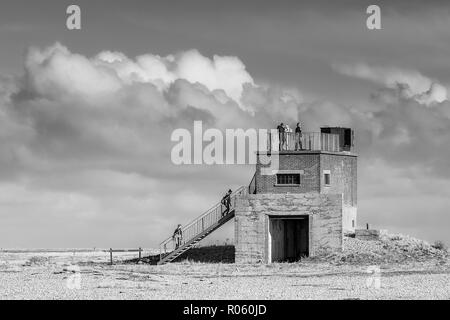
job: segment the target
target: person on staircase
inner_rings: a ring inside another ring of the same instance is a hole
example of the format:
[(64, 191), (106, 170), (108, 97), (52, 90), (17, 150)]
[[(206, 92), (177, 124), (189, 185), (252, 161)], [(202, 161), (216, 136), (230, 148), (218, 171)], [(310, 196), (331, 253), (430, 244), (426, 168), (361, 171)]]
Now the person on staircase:
[(181, 224), (178, 224), (178, 225), (173, 234), (173, 237), (172, 237), (175, 243), (175, 250), (179, 248), (181, 246), (182, 242), (182, 231)]
[(231, 197), (232, 191), (230, 188), (228, 191), (222, 199), (221, 203), (225, 206), (225, 210), (222, 211), (222, 217), (226, 216), (230, 211), (231, 203)]

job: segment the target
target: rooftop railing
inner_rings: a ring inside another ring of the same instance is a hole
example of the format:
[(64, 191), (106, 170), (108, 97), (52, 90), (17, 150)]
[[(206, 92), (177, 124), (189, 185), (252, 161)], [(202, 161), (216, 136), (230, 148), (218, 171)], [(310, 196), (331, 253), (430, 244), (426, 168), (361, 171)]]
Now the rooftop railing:
[(335, 134), (316, 132), (303, 132), (300, 134), (294, 132), (274, 133), (269, 132), (267, 140), (268, 144), (268, 151), (322, 151), (337, 152), (344, 151), (344, 148), (341, 143), (339, 134)]

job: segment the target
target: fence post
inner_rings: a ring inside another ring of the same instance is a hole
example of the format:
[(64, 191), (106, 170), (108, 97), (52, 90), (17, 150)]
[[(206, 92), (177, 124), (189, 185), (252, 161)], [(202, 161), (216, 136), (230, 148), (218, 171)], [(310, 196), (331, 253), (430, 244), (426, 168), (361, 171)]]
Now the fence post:
[(113, 250), (114, 249), (110, 248), (110, 264), (113, 265)]
[(142, 251), (141, 247), (139, 247), (139, 261), (141, 258), (141, 251)]

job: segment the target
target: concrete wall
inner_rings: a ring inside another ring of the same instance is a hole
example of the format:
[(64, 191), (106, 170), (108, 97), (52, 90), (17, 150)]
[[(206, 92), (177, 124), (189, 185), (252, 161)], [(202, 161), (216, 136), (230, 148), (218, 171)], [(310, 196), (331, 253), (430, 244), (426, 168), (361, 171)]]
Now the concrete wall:
[[(320, 192), (324, 194), (343, 194), (344, 205), (343, 216), (343, 228), (345, 232), (354, 232), (357, 224), (356, 217), (357, 219), (357, 157), (355, 156), (344, 154), (333, 154), (323, 153), (320, 157)], [(324, 172), (330, 172), (330, 185), (325, 185)]]
[(342, 250), (343, 238), (343, 198), (341, 194), (337, 195), (313, 193), (303, 193), (299, 194), (264, 194), (248, 195), (238, 200), (235, 218), (235, 229), (236, 255), (235, 259), (237, 263), (270, 263), (269, 219), (270, 216), (291, 215), (309, 215), (309, 253), (311, 257), (322, 251), (337, 250)]
[(343, 209), (343, 227), (344, 233), (354, 233), (357, 225), (357, 209), (356, 207), (348, 206), (344, 204)]
[(356, 229), (355, 232), (355, 238), (362, 240), (368, 240), (366, 241), (375, 240), (379, 240), (379, 239), (387, 234), (387, 230), (383, 229), (378, 230), (374, 229)]
[[(344, 205), (357, 207), (357, 157), (343, 153), (339, 154), (323, 153), (320, 156), (320, 192), (327, 194), (338, 194), (342, 193), (344, 196)], [(330, 174), (331, 182), (329, 186), (325, 185), (324, 176), (324, 171), (330, 170)]]

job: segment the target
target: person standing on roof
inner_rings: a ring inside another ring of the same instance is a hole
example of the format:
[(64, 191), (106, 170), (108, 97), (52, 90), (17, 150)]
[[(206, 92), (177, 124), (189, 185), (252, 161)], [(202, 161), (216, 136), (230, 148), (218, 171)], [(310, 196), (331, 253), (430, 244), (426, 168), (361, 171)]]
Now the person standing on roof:
[(297, 123), (297, 125), (295, 129), (295, 142), (296, 140), (295, 146), (295, 150), (302, 150), (302, 133), (301, 124), (299, 123)]
[(285, 127), (283, 123), (282, 123), (276, 128), (278, 129), (279, 137), (279, 151), (282, 151), (284, 147), (285, 141)]

